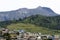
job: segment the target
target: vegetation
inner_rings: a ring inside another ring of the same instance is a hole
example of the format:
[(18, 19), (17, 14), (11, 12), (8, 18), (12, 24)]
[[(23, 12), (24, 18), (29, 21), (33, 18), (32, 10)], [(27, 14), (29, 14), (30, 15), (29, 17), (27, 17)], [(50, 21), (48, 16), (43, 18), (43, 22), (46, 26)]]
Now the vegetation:
[(22, 29), (28, 32), (41, 32), (43, 34), (60, 34), (56, 31), (58, 30), (51, 30), (47, 28), (41, 27), (31, 24), (18, 23), (14, 24), (12, 24), (6, 27), (11, 30), (21, 30)]
[(10, 30), (17, 29), (15, 30), (22, 29), (23, 29), (27, 31), (33, 32), (37, 32), (48, 33), (52, 33), (52, 32), (56, 33), (60, 33), (60, 16), (50, 16), (50, 17), (38, 15), (31, 15), (33, 16), (26, 17), (22, 19), (16, 20), (14, 20), (10, 21), (12, 20), (0, 22), (0, 27), (6, 27), (10, 29)]
[(56, 30), (60, 30), (60, 16), (55, 16), (49, 17), (38, 15), (31, 15), (33, 16), (28, 17), (23, 20), (23, 23), (28, 23), (37, 25), (43, 27)]

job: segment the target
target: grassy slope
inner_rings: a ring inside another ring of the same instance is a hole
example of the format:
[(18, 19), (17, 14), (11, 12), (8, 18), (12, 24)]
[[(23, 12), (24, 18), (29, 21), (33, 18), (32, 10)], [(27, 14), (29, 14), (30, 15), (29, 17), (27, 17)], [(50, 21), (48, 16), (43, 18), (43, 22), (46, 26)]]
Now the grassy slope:
[(14, 24), (12, 24), (6, 27), (11, 30), (18, 30), (23, 29), (30, 32), (40, 32), (44, 34), (50, 34), (54, 33), (57, 34), (57, 32), (51, 30), (46, 28), (41, 27), (31, 24), (18, 23)]

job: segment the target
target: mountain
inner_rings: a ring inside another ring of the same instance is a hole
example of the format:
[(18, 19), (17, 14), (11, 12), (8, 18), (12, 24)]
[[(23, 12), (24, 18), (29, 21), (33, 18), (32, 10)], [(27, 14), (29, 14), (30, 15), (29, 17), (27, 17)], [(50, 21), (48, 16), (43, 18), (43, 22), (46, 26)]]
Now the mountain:
[[(45, 7), (39, 7), (41, 6), (38, 7), (33, 9), (21, 8), (17, 10), (10, 11), (4, 12), (0, 12), (0, 27), (6, 27), (11, 24), (19, 23), (23, 23), (24, 24), (25, 23), (35, 25), (37, 26), (46, 28), (54, 30), (60, 30), (60, 15), (57, 14), (49, 8)], [(8, 22), (8, 20), (9, 20), (9, 21)]]
[(34, 9), (21, 8), (17, 10), (4, 12), (0, 12), (0, 21), (4, 21), (11, 20), (18, 20), (20, 18), (28, 17), (29, 16), (39, 14), (39, 15), (48, 16), (55, 16), (59, 15), (54, 12), (49, 8), (45, 7), (39, 7), (41, 6), (38, 7)]
[(36, 9), (32, 9), (31, 12), (33, 14), (39, 14), (45, 16), (56, 16), (57, 14), (49, 8), (45, 7), (37, 7)]

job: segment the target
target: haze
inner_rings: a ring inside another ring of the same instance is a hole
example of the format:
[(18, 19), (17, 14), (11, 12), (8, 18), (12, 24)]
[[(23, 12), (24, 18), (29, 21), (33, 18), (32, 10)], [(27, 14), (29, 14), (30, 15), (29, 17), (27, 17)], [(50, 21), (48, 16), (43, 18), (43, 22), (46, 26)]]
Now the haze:
[(0, 11), (8, 11), (15, 10), (21, 8), (29, 8), (30, 9), (38, 7), (39, 6), (52, 8), (51, 9), (58, 14), (60, 14), (60, 0), (0, 0)]

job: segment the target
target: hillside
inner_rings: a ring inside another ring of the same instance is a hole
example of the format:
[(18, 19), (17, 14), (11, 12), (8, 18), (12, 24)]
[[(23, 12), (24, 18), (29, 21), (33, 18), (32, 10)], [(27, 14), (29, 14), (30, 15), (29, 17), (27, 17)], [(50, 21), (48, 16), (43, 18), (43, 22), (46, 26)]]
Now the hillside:
[(31, 16), (26, 18), (21, 22), (26, 23), (28, 23), (40, 26), (47, 28), (56, 30), (60, 30), (60, 16), (47, 17), (45, 16), (37, 15), (33, 15)]
[(6, 21), (0, 22), (0, 27), (5, 27), (6, 29), (6, 27), (11, 30), (18, 30), (23, 29), (30, 32), (40, 32), (44, 34), (60, 34), (60, 16), (54, 16), (50, 17), (39, 15), (34, 15), (27, 17), (23, 19), (15, 20), (10, 21), (12, 20), (8, 21)]
[(28, 23), (26, 24), (30, 23), (28, 24), (33, 24), (37, 26), (46, 28), (56, 30), (60, 30), (60, 16), (47, 17), (45, 16), (37, 15), (34, 15), (27, 17), (23, 19), (15, 20), (10, 21), (12, 20), (8, 21), (6, 21), (0, 22), (0, 27), (6, 27), (11, 24), (14, 23), (12, 24), (19, 23)]
[(51, 30), (47, 28), (41, 27), (31, 24), (18, 23), (13, 24), (9, 25), (6, 27), (11, 30), (21, 30), (22, 29), (29, 32), (41, 32), (43, 34), (58, 34), (60, 33), (56, 31), (58, 30)]

